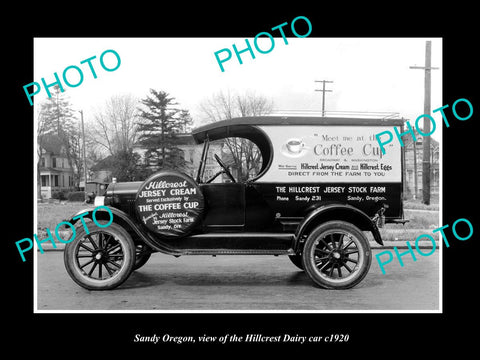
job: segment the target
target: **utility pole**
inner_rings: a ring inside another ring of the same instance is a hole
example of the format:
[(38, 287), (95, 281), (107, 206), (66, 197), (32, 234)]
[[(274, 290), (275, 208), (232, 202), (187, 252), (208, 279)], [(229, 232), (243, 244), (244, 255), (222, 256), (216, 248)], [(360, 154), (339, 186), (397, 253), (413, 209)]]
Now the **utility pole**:
[(84, 121), (83, 116), (83, 110), (79, 110), (79, 111), (81, 115), (82, 138), (83, 138), (83, 149), (84, 177), (84, 183), (85, 201), (88, 200), (87, 191), (87, 165), (86, 160), (85, 141)]
[[(423, 165), (422, 172), (422, 181), (423, 203), (429, 206), (430, 202), (430, 136), (425, 136), (423, 139), (423, 157), (422, 161)], [(439, 69), (435, 67), (431, 67), (431, 41), (426, 41), (426, 48), (425, 65), (424, 67), (416, 66), (410, 66), (410, 69), (423, 69), (425, 72), (425, 79), (424, 110), (424, 114), (430, 114), (431, 110), (431, 70)], [(423, 133), (430, 133), (430, 120), (425, 117), (424, 118)]]
[(418, 193), (418, 184), (417, 165), (417, 159), (416, 142), (415, 142), (412, 137), (413, 149), (413, 154), (414, 160), (413, 158), (414, 166), (414, 200), (416, 200)]
[(333, 81), (320, 80), (320, 81), (315, 80), (315, 82), (322, 82), (323, 84), (323, 89), (315, 89), (315, 91), (322, 91), (322, 117), (326, 116), (325, 115), (325, 92), (332, 92), (332, 90), (325, 90), (325, 83), (333, 83)]

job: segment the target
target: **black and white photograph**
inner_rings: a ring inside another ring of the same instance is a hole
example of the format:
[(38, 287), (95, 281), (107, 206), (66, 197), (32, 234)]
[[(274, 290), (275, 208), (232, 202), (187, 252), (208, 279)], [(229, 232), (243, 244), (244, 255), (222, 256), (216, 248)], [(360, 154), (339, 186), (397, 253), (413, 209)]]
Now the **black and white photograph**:
[[(441, 127), (425, 130), (423, 121), (414, 121), (423, 111), (424, 71), (432, 72), (431, 100), (434, 110), (442, 105), (442, 72), (414, 70), (433, 58), (437, 70), (442, 64), (442, 39), (404, 38), (341, 38), (275, 37), (264, 35), (255, 39), (227, 38), (180, 39), (112, 38), (91, 39), (35, 38), (35, 79), (42, 79), (34, 96), (37, 131), (37, 237), (42, 240), (36, 253), (36, 311), (305, 311), (441, 311), (441, 269), (439, 237), (441, 202)], [(56, 84), (51, 79), (55, 69), (48, 60), (54, 57), (60, 67)], [(216, 50), (237, 55), (221, 64), (222, 55), (211, 56)], [(429, 175), (423, 176), (425, 158), (430, 162)], [(186, 61), (190, 52), (198, 54), (194, 62)], [(399, 285), (408, 273), (417, 275)]]
[(405, 339), (404, 327), (414, 328), (428, 339), (447, 328), (459, 312), (463, 318), (469, 309), (478, 222), (471, 206), (476, 200), (474, 134), (477, 100), (470, 88), (457, 85), (473, 81), (459, 64), (463, 49), (452, 36), (441, 32), (370, 32), (320, 31), (321, 18), (309, 12), (284, 12), (250, 22), (236, 21), (228, 31), (187, 31), (143, 34), (106, 31), (90, 36), (68, 32), (33, 32), (26, 42), (25, 58), (16, 67), (29, 66), (29, 71), (15, 81), (17, 102), (26, 116), (10, 126), (30, 122), (15, 166), (22, 167), (20, 182), (7, 191), (17, 225), (8, 232), (9, 258), (15, 265), (16, 300), (22, 316), (51, 325), (79, 339), (92, 331), (107, 342), (114, 339), (134, 349), (198, 349), (210, 347), (233, 348), (255, 345), (273, 348), (285, 345), (323, 350), (357, 348), (368, 336), (386, 341), (390, 336)]

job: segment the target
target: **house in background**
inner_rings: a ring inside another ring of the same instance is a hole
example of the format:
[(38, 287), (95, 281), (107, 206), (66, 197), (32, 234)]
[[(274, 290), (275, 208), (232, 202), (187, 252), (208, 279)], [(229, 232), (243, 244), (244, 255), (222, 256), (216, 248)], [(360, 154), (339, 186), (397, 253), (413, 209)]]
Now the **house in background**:
[[(189, 134), (177, 134), (177, 146), (182, 152), (185, 163), (185, 169), (182, 169), (184, 173), (195, 179), (200, 163), (203, 149), (203, 145), (199, 145), (195, 143), (193, 137)], [(211, 141), (207, 155), (207, 157), (204, 172), (204, 180), (209, 179), (222, 169), (214, 158), (215, 153), (223, 159), (222, 146), (223, 148), (223, 142), (219, 141)], [(218, 177), (212, 182), (222, 182), (222, 177)]]
[(89, 167), (89, 178), (87, 183), (86, 193), (94, 193), (97, 195), (103, 196), (105, 193), (108, 186), (112, 181), (112, 174), (115, 164), (113, 156), (110, 155), (105, 158), (97, 162), (92, 166)]
[(115, 166), (115, 162), (113, 156), (110, 155), (105, 158), (96, 162), (95, 164), (89, 167), (90, 177), (92, 182), (103, 183), (110, 183), (112, 180), (112, 173)]
[[(408, 134), (402, 137), (404, 144), (404, 176), (404, 189), (406, 197), (422, 198), (423, 176), (423, 136), (418, 133), (415, 128), (414, 132), (417, 140), (415, 143), (410, 134)], [(430, 191), (431, 195), (439, 196), (439, 182), (440, 178), (439, 163), (439, 142), (432, 138), (430, 138)]]
[[(195, 144), (193, 137), (189, 134), (176, 134), (176, 147), (180, 150), (185, 162), (184, 166), (175, 170), (182, 172), (195, 179), (199, 167), (203, 149), (203, 145)], [(94, 192), (98, 195), (105, 191), (106, 187), (113, 179), (112, 174), (117, 165), (113, 156), (110, 155), (89, 167), (90, 178), (87, 184), (87, 192)], [(214, 157), (215, 153), (223, 159), (226, 155), (223, 151), (223, 141), (212, 141), (210, 144), (205, 166), (204, 175), (204, 181), (212, 177), (222, 169)], [(140, 146), (135, 146), (133, 151), (140, 156), (139, 165), (149, 165), (145, 159), (145, 155), (146, 149)], [(213, 182), (222, 182), (225, 177), (218, 176)], [(142, 178), (135, 181), (142, 181), (146, 179)]]
[[(181, 168), (173, 169), (183, 173), (195, 179), (200, 163), (201, 157), (203, 150), (203, 145), (196, 144), (191, 134), (180, 133), (176, 134), (175, 146), (179, 149), (185, 163)], [(208, 150), (204, 173), (204, 180), (209, 179), (222, 169), (214, 158), (214, 154), (216, 154), (223, 158), (222, 151), (223, 143), (220, 141), (212, 141)], [(115, 164), (108, 161), (103, 161), (103, 160), (96, 165), (91, 169), (98, 171), (111, 169)], [(135, 146), (133, 151), (140, 156), (140, 158), (144, 165), (150, 165), (145, 158), (146, 149), (140, 146)], [(223, 178), (219, 177), (214, 180), (214, 182), (221, 182)]]
[(60, 138), (54, 134), (46, 134), (39, 138), (40, 161), (37, 175), (40, 179), (40, 190), (38, 196), (44, 199), (50, 199), (53, 193), (59, 191), (70, 191), (74, 190), (74, 185), (73, 170), (69, 165), (66, 154), (66, 150)]

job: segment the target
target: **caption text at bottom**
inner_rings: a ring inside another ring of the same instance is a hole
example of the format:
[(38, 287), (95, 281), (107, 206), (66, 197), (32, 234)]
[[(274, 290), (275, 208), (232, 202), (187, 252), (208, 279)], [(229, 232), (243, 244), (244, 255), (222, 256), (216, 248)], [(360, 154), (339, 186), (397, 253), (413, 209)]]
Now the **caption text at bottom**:
[(329, 343), (335, 343), (348, 342), (350, 338), (349, 334), (330, 334), (326, 336), (302, 336), (297, 334), (293, 335), (289, 334), (277, 335), (272, 336), (260, 334), (248, 334), (240, 336), (236, 334), (226, 334), (222, 336), (208, 336), (205, 334), (201, 336), (181, 336), (165, 334), (159, 336), (155, 334), (149, 336), (145, 336), (140, 334), (135, 334), (133, 340), (136, 343), (151, 343), (155, 344), (160, 343), (173, 343), (177, 344), (190, 343), (218, 343), (222, 344), (231, 343), (297, 343), (301, 344), (308, 343), (318, 343), (322, 342)]

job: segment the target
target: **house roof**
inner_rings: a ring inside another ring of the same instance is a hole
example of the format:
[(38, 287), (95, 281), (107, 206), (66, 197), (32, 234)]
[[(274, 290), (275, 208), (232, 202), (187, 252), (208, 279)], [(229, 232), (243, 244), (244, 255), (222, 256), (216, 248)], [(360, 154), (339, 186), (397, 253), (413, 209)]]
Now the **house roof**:
[(110, 155), (105, 158), (99, 161), (94, 165), (90, 168), (90, 170), (95, 171), (107, 170), (111, 170), (115, 168), (115, 161), (113, 156), (111, 155)]
[[(412, 135), (409, 133), (402, 136), (402, 141), (407, 152), (410, 146), (414, 141)], [(414, 128), (413, 130), (415, 134), (416, 142), (417, 144), (422, 142), (424, 137)], [(439, 144), (437, 140), (430, 136), (431, 147), (432, 146), (438, 146)], [(423, 131), (422, 127), (421, 130)]]
[(175, 144), (178, 145), (195, 145), (195, 143), (194, 139), (191, 134), (179, 133), (177, 134), (175, 134)]

